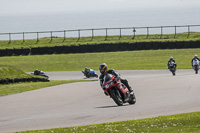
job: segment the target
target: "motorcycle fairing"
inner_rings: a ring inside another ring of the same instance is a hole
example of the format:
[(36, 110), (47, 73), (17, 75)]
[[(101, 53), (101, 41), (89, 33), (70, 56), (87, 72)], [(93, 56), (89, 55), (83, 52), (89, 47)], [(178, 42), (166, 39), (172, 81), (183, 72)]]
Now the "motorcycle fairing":
[(105, 88), (105, 90), (104, 90), (106, 93), (109, 92), (109, 89), (116, 88), (118, 89), (121, 94), (123, 98), (122, 98), (124, 102), (129, 100), (130, 94), (129, 92), (128, 94), (128, 88), (122, 83), (121, 83), (120, 79), (115, 80), (115, 77), (113, 75), (109, 74), (108, 74), (104, 77), (104, 81), (103, 85)]
[(124, 94), (126, 94), (128, 90), (128, 88), (120, 82), (118, 82), (117, 88)]

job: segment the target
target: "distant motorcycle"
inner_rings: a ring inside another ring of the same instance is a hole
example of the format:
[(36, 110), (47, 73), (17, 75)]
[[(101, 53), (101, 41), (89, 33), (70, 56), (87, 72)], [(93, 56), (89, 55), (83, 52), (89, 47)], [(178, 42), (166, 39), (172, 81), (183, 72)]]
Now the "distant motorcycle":
[(39, 74), (34, 74), (34, 72), (31, 72), (31, 75), (36, 75), (43, 76), (49, 78), (44, 71), (39, 71)]
[(172, 73), (174, 77), (175, 75), (176, 67), (176, 63), (174, 61), (170, 61), (168, 65), (169, 65), (169, 69)]
[(199, 66), (199, 60), (195, 59), (193, 61), (193, 69), (194, 69), (196, 74), (198, 74)]
[(107, 74), (104, 76), (103, 83), (103, 87), (106, 89), (104, 90), (106, 94), (110, 95), (110, 96), (118, 106), (122, 106), (124, 102), (125, 103), (128, 102), (130, 104), (134, 104), (136, 103), (136, 99), (132, 91), (132, 95), (131, 93), (126, 86), (123, 83), (122, 84), (120, 79), (115, 77), (115, 76), (111, 74)]
[(91, 68), (87, 74), (84, 69), (82, 72), (84, 75), (85, 76), (88, 78), (93, 77), (99, 78), (98, 77), (98, 76), (93, 69), (92, 70)]

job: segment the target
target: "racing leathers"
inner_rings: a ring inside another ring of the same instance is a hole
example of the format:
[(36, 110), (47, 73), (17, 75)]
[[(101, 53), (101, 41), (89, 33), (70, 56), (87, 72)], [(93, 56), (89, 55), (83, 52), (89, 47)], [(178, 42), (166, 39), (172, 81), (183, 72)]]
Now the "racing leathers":
[(170, 66), (169, 65), (171, 61), (174, 62), (175, 67), (177, 67), (177, 64), (175, 60), (173, 59), (171, 59), (169, 60), (167, 66), (168, 64), (168, 69), (170, 69)]
[(194, 57), (191, 61), (191, 64), (193, 68), (193, 62), (196, 58), (199, 62), (200, 60), (198, 57)]

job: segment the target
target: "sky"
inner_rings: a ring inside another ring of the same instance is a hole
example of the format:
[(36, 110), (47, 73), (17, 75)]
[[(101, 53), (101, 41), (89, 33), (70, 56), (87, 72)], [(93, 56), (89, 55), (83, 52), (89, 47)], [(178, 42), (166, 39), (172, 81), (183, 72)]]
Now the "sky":
[(192, 7), (199, 7), (200, 9), (200, 0), (0, 0), (1, 4), (0, 5), (0, 15), (20, 15), (35, 14), (58, 13), (73, 13), (94, 12), (98, 12), (119, 11), (136, 10), (153, 9), (159, 9), (161, 10), (167, 8), (167, 9), (171, 8)]
[(0, 0), (0, 33), (17, 32), (24, 32), (58, 30), (64, 30), (84, 29), (112, 27), (130, 27), (134, 26), (139, 27), (150, 26), (183, 25), (200, 25), (200, 0)]

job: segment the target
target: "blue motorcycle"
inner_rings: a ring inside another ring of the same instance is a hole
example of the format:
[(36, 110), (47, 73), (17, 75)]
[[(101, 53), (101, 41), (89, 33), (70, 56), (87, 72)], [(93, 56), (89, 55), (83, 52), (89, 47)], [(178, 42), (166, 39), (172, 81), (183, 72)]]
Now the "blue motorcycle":
[(85, 76), (88, 78), (93, 77), (99, 78), (98, 77), (98, 76), (93, 69), (89, 69), (89, 72), (87, 74), (84, 69), (82, 72), (84, 75)]

